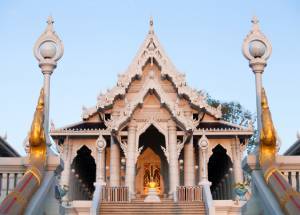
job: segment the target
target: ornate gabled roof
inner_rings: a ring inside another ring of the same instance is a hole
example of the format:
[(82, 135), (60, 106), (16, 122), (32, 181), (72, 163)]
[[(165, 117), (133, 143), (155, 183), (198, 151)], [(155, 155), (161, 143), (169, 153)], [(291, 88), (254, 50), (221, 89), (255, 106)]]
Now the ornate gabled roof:
[(83, 119), (88, 119), (91, 115), (95, 114), (99, 110), (104, 110), (110, 108), (113, 104), (115, 100), (118, 96), (123, 96), (126, 92), (132, 81), (136, 78), (140, 78), (142, 74), (143, 68), (150, 59), (151, 64), (155, 60), (158, 64), (160, 68), (161, 72), (161, 76), (169, 79), (174, 85), (179, 95), (184, 97), (188, 99), (191, 105), (197, 109), (204, 109), (210, 114), (219, 119), (222, 115), (221, 108), (215, 108), (210, 106), (206, 103), (204, 94), (188, 86), (186, 82), (185, 75), (177, 71), (177, 70), (167, 55), (160, 43), (157, 37), (154, 33), (153, 26), (153, 22), (151, 19), (150, 24), (150, 28), (149, 32), (146, 37), (137, 54), (130, 65), (127, 70), (124, 74), (119, 75), (117, 84), (113, 89), (109, 90), (104, 94), (100, 94), (97, 99), (97, 103), (96, 107), (88, 108), (90, 109), (85, 108), (82, 115)]
[(109, 121), (106, 121), (106, 125), (107, 125), (113, 130), (119, 130), (124, 124), (127, 120), (129, 120), (134, 111), (138, 106), (138, 105), (143, 104), (145, 98), (149, 91), (155, 91), (159, 99), (161, 104), (165, 105), (171, 114), (178, 123), (182, 125), (185, 130), (191, 130), (195, 128), (199, 123), (199, 120), (194, 120), (191, 118), (184, 117), (184, 110), (183, 110), (179, 107), (178, 100), (177, 101), (173, 101), (164, 91), (161, 86), (156, 83), (156, 82), (150, 77), (146, 82), (142, 90), (136, 98), (131, 101), (133, 102), (127, 102), (127, 100), (125, 100), (125, 105), (124, 109), (120, 111), (121, 115), (117, 119), (113, 119)]

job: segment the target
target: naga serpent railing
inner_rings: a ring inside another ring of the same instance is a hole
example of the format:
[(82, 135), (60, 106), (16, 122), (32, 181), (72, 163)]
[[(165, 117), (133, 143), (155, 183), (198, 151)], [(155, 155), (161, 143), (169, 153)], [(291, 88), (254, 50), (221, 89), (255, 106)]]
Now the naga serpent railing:
[(46, 157), (47, 152), (46, 139), (43, 125), (44, 119), (44, 91), (42, 88), (41, 90), (39, 98), (31, 128), (29, 140), (30, 145), (29, 162), (29, 166), (26, 170), (24, 176), (20, 180), (13, 191), (7, 195), (3, 201), (0, 206), (0, 215), (16, 215), (23, 214), (26, 207), (29, 201), (42, 182), (45, 171)]

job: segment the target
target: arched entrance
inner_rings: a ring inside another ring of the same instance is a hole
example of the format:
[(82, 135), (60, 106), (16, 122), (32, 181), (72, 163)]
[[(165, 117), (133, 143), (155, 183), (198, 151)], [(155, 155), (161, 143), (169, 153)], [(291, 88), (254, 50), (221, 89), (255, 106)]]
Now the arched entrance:
[(212, 151), (213, 151), (213, 153), (209, 160), (208, 165), (208, 180), (212, 183), (211, 187), (211, 191), (213, 192), (224, 177), (227, 172), (228, 174), (229, 168), (232, 168), (232, 162), (229, 156), (226, 154), (227, 150), (223, 148), (219, 143)]
[(94, 159), (91, 155), (91, 151), (88, 147), (84, 145), (77, 152), (77, 154), (73, 161), (71, 165), (71, 168), (75, 170), (75, 172), (79, 177), (83, 184), (85, 184), (88, 189), (92, 194), (94, 190), (94, 184), (96, 176), (96, 164)]
[(150, 125), (146, 131), (139, 136), (139, 147), (143, 147), (141, 154), (138, 159), (137, 163), (136, 180), (136, 193), (139, 195), (146, 195), (148, 190), (148, 183), (152, 180), (156, 182), (158, 186), (158, 191), (160, 195), (167, 194), (168, 192), (168, 164), (165, 156), (161, 148), (161, 146), (165, 147), (165, 138), (163, 134), (162, 135), (154, 125)]

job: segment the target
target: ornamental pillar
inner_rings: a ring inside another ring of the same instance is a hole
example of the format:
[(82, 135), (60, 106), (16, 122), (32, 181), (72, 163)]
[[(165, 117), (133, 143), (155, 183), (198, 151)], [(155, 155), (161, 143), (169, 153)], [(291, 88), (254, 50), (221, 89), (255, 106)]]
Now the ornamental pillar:
[(198, 142), (199, 150), (199, 170), (200, 180), (199, 185), (203, 185), (209, 183), (208, 179), (207, 162), (208, 146), (209, 142), (204, 133), (201, 138), (200, 138)]
[(61, 188), (62, 188), (68, 191), (67, 193), (62, 199), (63, 202), (68, 202), (71, 195), (70, 194), (70, 175), (72, 174), (70, 169), (71, 169), (72, 148), (72, 146), (70, 143), (69, 137), (67, 136), (61, 148), (60, 155), (62, 158), (64, 162), (64, 169), (61, 174), (60, 184)]
[(105, 179), (105, 160), (106, 160), (105, 156), (106, 142), (101, 133), (99, 136), (99, 137), (96, 142), (97, 154), (97, 163), (96, 178), (96, 182), (101, 183), (99, 184), (104, 185), (106, 184)]
[(194, 186), (195, 184), (195, 159), (193, 143), (193, 137), (192, 135), (189, 142), (185, 144), (184, 149), (184, 185), (187, 186)]
[(120, 150), (119, 146), (115, 140), (114, 139), (113, 134), (111, 134), (111, 138), (110, 155), (110, 186), (120, 186)]
[(176, 124), (171, 120), (169, 120), (168, 125), (168, 139), (169, 159), (169, 185), (170, 183), (169, 192), (170, 195), (174, 195), (176, 192), (177, 186), (179, 186), (179, 175), (178, 162), (177, 145), (177, 141)]
[(234, 176), (235, 183), (239, 183), (238, 182), (242, 183), (243, 181), (243, 176), (241, 164), (241, 157), (240, 146), (240, 142), (238, 137), (237, 136), (231, 144), (232, 153)]
[(129, 124), (128, 129), (128, 135), (127, 152), (126, 165), (126, 169), (125, 184), (128, 188), (131, 196), (135, 194), (135, 170), (136, 144), (136, 134), (137, 126), (135, 122), (133, 121)]

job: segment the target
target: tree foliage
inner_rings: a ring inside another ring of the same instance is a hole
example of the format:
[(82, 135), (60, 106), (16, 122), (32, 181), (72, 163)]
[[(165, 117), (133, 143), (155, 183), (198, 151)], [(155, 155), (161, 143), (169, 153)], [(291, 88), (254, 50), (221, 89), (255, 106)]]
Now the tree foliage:
[[(243, 107), (239, 102), (229, 101), (231, 102), (223, 102), (219, 100), (213, 98), (208, 94), (206, 94), (206, 100), (209, 105), (216, 108), (221, 104), (222, 119), (228, 122), (229, 122), (243, 126), (248, 126), (249, 121), (252, 121), (253, 124), (256, 120), (256, 116), (248, 110)], [(257, 133), (257, 129), (254, 129), (254, 134), (250, 139), (247, 148), (247, 152), (250, 153), (256, 147), (256, 143), (255, 138)]]

